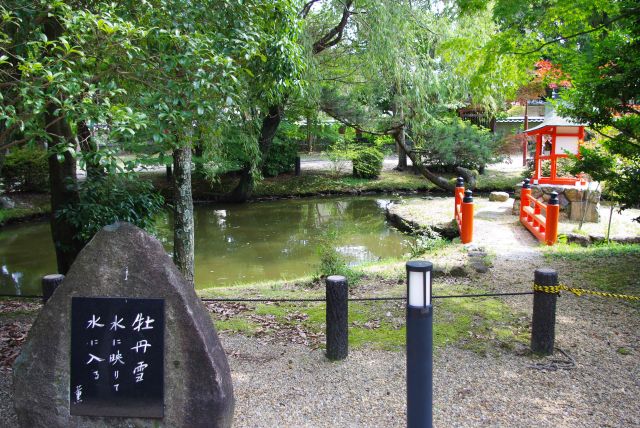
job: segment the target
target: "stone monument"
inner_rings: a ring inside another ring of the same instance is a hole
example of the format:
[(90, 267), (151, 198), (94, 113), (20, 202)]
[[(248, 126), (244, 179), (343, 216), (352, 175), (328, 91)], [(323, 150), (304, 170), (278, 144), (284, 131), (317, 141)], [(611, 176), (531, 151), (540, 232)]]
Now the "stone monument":
[(142, 230), (127, 223), (116, 223), (101, 230), (81, 252), (64, 281), (41, 311), (29, 334), (28, 340), (14, 366), (14, 398), (20, 427), (230, 427), (233, 418), (234, 399), (229, 367), (211, 320), (191, 284), (187, 283), (166, 253), (160, 242)]

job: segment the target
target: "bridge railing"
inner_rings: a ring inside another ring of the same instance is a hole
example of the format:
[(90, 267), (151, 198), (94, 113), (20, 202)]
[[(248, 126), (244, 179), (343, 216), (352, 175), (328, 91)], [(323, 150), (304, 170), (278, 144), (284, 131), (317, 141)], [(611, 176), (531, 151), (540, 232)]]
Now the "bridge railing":
[(458, 226), (461, 242), (464, 244), (472, 242), (473, 238), (473, 224), (474, 206), (472, 192), (471, 190), (465, 190), (463, 177), (458, 177), (454, 193), (454, 217)]
[(531, 196), (530, 180), (525, 178), (521, 191), (520, 222), (540, 241), (552, 246), (557, 240), (558, 234), (559, 212), (559, 201), (557, 192), (552, 192), (551, 197), (548, 203), (544, 203)]

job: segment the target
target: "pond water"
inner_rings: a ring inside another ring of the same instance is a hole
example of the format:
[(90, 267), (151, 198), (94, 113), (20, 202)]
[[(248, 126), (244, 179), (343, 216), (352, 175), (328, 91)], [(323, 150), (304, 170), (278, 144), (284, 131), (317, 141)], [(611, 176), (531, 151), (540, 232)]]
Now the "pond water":
[[(269, 280), (292, 279), (313, 273), (319, 261), (318, 247), (327, 236), (335, 236), (337, 250), (347, 258), (352, 265), (400, 256), (407, 251), (407, 237), (386, 224), (383, 211), (389, 199), (361, 197), (318, 198), (261, 202), (240, 205), (217, 205), (195, 206), (195, 251), (196, 287), (200, 289)], [(0, 229), (0, 294), (40, 294), (40, 280), (43, 275), (56, 272), (55, 256), (48, 223), (43, 222), (12, 226)], [(171, 213), (158, 218), (158, 237), (171, 255), (172, 249)]]

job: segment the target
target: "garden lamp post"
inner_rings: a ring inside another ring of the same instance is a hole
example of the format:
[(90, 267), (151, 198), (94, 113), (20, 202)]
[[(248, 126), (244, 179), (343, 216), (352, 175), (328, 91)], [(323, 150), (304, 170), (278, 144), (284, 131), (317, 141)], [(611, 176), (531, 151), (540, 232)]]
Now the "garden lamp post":
[(406, 326), (407, 358), (407, 428), (432, 428), (432, 332), (433, 312), (431, 303), (432, 293), (432, 275), (433, 263), (426, 261), (410, 261), (406, 263), (407, 275), (407, 322)]

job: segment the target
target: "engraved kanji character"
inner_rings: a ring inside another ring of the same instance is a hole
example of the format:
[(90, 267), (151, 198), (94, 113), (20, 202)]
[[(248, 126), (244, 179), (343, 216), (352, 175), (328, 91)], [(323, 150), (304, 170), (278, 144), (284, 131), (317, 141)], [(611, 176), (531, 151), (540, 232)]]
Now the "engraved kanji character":
[(125, 364), (122, 358), (123, 358), (123, 356), (120, 352), (119, 350), (115, 351), (118, 353), (114, 354), (110, 354), (109, 359), (109, 363), (110, 361), (111, 365), (115, 365), (118, 363), (122, 364), (123, 365)]
[(114, 321), (110, 323), (110, 331), (112, 330), (117, 331), (118, 328), (125, 329), (124, 325), (120, 324), (123, 320), (123, 318), (120, 318), (120, 320), (116, 314), (114, 317)]
[(102, 358), (100, 358), (90, 353), (89, 354), (89, 361), (85, 364), (87, 365), (93, 362), (93, 361), (100, 362), (104, 361), (104, 359)]
[(142, 313), (138, 313), (132, 325), (133, 329), (134, 330), (139, 332), (141, 330), (152, 329), (154, 328), (149, 325), (155, 321), (155, 320), (150, 318), (150, 316), (147, 316), (145, 321), (143, 314)]
[(141, 347), (143, 353), (146, 353), (147, 348), (152, 346), (149, 344), (147, 340), (140, 340), (142, 341), (138, 341), (134, 347), (130, 348), (131, 349), (136, 351), (136, 353), (138, 353)]
[(85, 328), (89, 329), (89, 328), (93, 329), (97, 327), (104, 327), (104, 324), (100, 324), (99, 322), (101, 317), (97, 317), (97, 319), (95, 315), (92, 315), (92, 319), (90, 320), (88, 320), (87, 327)]

